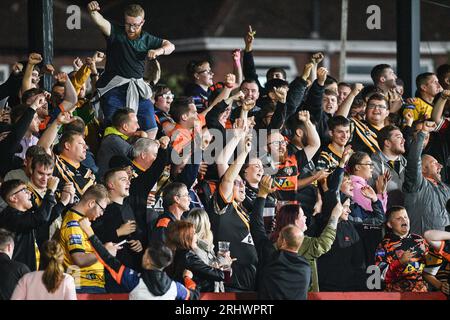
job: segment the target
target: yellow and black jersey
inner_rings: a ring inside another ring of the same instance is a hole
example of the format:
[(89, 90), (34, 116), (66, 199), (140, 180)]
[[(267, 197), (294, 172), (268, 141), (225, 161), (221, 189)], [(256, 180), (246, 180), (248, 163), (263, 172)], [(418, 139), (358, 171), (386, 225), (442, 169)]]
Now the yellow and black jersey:
[(342, 157), (342, 153), (341, 153), (334, 148), (332, 144), (327, 145), (329, 146), (324, 146), (321, 151), (319, 157), (317, 161), (316, 169), (321, 170), (326, 169), (324, 170), (333, 171), (338, 167)]
[(71, 208), (66, 214), (63, 220), (60, 235), (60, 243), (64, 251), (64, 265), (68, 273), (74, 277), (76, 285), (83, 287), (95, 287), (104, 288), (105, 281), (104, 278), (104, 266), (98, 261), (87, 267), (79, 268), (81, 267), (76, 266), (72, 258), (71, 254), (78, 252), (83, 253), (91, 253), (95, 254), (95, 251), (87, 237), (79, 225), (79, 221), (85, 216)]
[(31, 201), (33, 205), (33, 208), (37, 209), (39, 206), (40, 208), (44, 195), (45, 197), (45, 193), (39, 192), (30, 182), (26, 184), (27, 188), (31, 193)]
[(424, 271), (436, 277), (439, 281), (444, 282), (448, 281), (450, 274), (450, 241), (449, 240), (445, 241), (441, 241), (441, 245), (439, 250), (434, 249), (434, 248), (430, 250), (426, 258), (426, 266)]
[(411, 113), (413, 116), (414, 121), (427, 119), (432, 117), (431, 116), (433, 108), (433, 105), (431, 105), (422, 99), (418, 97), (417, 96), (414, 100), (413, 105), (409, 106), (406, 106), (403, 111), (403, 116), (407, 113)]
[(62, 190), (63, 185), (67, 182), (73, 182), (75, 189), (75, 195), (74, 200), (76, 204), (79, 201), (86, 190), (91, 186), (95, 184), (95, 176), (92, 171), (81, 164), (75, 164), (70, 161), (62, 156), (55, 155), (55, 164), (54, 175), (60, 178), (60, 184), (57, 190)]
[(350, 124), (350, 132), (351, 136), (349, 140), (353, 150), (356, 151), (361, 151), (365, 152), (369, 154), (369, 156), (380, 151), (380, 149), (377, 140), (377, 136), (379, 132), (382, 128), (378, 128), (367, 123), (354, 118), (352, 118)]

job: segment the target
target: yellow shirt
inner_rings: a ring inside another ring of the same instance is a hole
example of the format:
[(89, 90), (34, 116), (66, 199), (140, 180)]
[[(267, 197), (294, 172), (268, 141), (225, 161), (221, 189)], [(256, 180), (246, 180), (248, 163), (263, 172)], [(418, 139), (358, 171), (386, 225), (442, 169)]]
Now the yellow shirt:
[(430, 118), (433, 110), (433, 106), (429, 104), (420, 98), (416, 97), (414, 103), (414, 107), (413, 109), (405, 108), (403, 112), (403, 116), (404, 115), (409, 112), (412, 113), (414, 120), (415, 121), (419, 119)]
[(74, 210), (69, 210), (66, 214), (62, 223), (61, 232), (60, 243), (64, 250), (64, 265), (67, 270), (66, 272), (70, 274), (74, 277), (77, 287), (97, 287), (104, 288), (104, 266), (98, 261), (91, 265), (90, 266), (81, 268), (75, 265), (70, 254), (77, 252), (90, 253), (95, 253), (94, 249), (91, 245), (86, 234), (82, 230), (79, 225), (78, 221), (82, 219), (84, 216)]

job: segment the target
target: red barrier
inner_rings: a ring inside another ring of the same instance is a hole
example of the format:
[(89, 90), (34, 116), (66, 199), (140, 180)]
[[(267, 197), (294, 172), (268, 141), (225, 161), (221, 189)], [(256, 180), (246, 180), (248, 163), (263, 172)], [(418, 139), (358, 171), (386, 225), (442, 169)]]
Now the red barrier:
[[(447, 298), (442, 292), (418, 293), (398, 293), (376, 292), (320, 292), (316, 293), (308, 293), (308, 300), (447, 300)], [(254, 292), (240, 293), (201, 293), (201, 300), (256, 300), (256, 295)], [(78, 300), (128, 300), (128, 294), (77, 294)]]

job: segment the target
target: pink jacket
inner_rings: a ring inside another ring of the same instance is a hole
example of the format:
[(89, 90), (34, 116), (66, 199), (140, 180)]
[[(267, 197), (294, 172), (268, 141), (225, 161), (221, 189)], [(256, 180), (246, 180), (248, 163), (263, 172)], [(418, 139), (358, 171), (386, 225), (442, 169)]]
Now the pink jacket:
[[(369, 211), (373, 211), (372, 207), (371, 200), (367, 198), (362, 194), (361, 189), (363, 187), (368, 185), (367, 181), (363, 178), (358, 176), (352, 175), (351, 174), (351, 179), (353, 187), (354, 187), (353, 192), (353, 201), (361, 206), (364, 210)], [(387, 193), (383, 193), (385, 194), (377, 194), (378, 199), (382, 202), (382, 205), (385, 212), (386, 212), (387, 204)]]
[(11, 300), (77, 300), (74, 278), (68, 274), (64, 274), (64, 278), (58, 289), (53, 293), (49, 293), (42, 281), (43, 271), (36, 271), (25, 274), (19, 281), (12, 295)]

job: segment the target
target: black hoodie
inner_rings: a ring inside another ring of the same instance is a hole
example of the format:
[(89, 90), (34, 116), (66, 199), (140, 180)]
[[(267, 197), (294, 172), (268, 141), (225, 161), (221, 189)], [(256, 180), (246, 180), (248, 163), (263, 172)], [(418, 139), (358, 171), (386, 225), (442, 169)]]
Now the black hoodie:
[(264, 230), (263, 217), (263, 211), (265, 199), (261, 198), (257, 198), (254, 204), (254, 210), (250, 217), (250, 224), (251, 232), (258, 254), (258, 275), (257, 279), (258, 299), (283, 300), (307, 300), (307, 294), (311, 279), (311, 267), (305, 258), (294, 252), (276, 249)]

